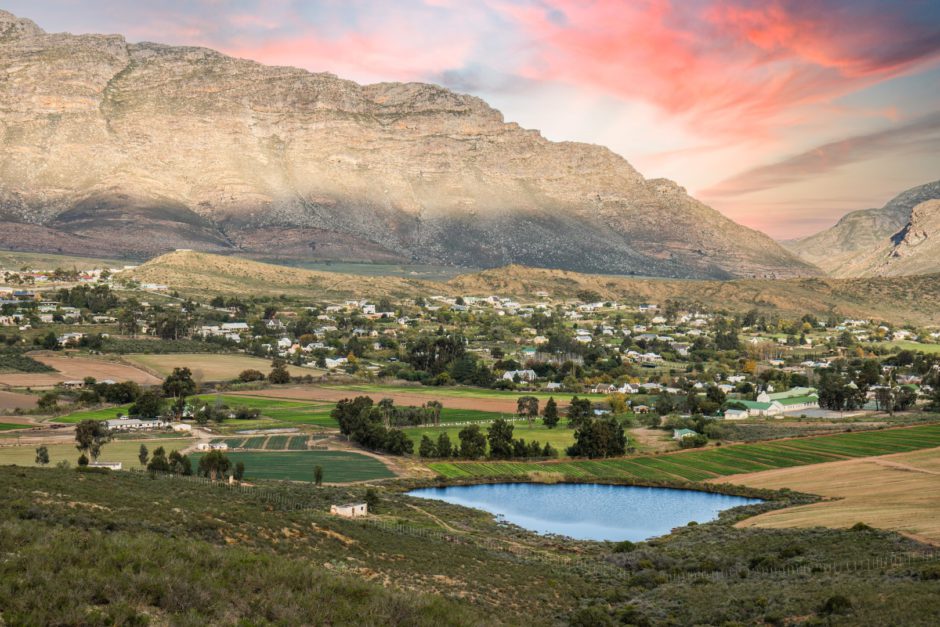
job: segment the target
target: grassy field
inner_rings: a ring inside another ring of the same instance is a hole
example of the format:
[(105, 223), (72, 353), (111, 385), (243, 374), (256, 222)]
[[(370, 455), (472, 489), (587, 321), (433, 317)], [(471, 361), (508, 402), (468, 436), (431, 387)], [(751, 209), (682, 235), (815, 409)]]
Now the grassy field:
[[(560, 403), (566, 404), (574, 394), (568, 393), (559, 393), (508, 391), (458, 387), (397, 386), (373, 384), (339, 385), (323, 386), (331, 389), (342, 390), (380, 398), (385, 393), (417, 394), (427, 396), (431, 399), (436, 398), (446, 399), (448, 397), (456, 398), (512, 400), (514, 402), (521, 396), (535, 396), (541, 401), (546, 401), (552, 397)], [(607, 395), (595, 394), (579, 394), (576, 396), (602, 400)]]
[(725, 480), (740, 485), (771, 489), (787, 488), (831, 498), (826, 501), (765, 513), (738, 523), (742, 527), (784, 528), (825, 526), (846, 528), (860, 522), (876, 527), (899, 531), (940, 546), (940, 501), (936, 497), (940, 472), (940, 448), (920, 451), (829, 463), (810, 472), (802, 468), (788, 468), (754, 473)]
[[(290, 451), (288, 452), (231, 452), (226, 455), (233, 463), (244, 462), (246, 470), (245, 479), (271, 479), (305, 481), (313, 481), (315, 466), (320, 465), (324, 472), (324, 481), (330, 483), (342, 483), (395, 477), (393, 473), (377, 459), (356, 453), (341, 451)], [(198, 464), (201, 454), (193, 454), (194, 469)]]
[(719, 477), (773, 469), (918, 450), (940, 446), (940, 425), (933, 424), (907, 428), (842, 434), (755, 444), (744, 444), (655, 456), (641, 456), (604, 460), (525, 463), (520, 462), (433, 462), (428, 466), (438, 474), (448, 477), (522, 476), (532, 472), (547, 472), (582, 478), (612, 478), (702, 481)]
[[(138, 455), (140, 444), (144, 443), (151, 452), (162, 445), (168, 453), (173, 450), (182, 450), (192, 443), (192, 439), (178, 438), (162, 438), (152, 441), (132, 440), (116, 440), (103, 446), (100, 461), (122, 462), (125, 469), (136, 468), (140, 467)], [(35, 466), (35, 446), (16, 446), (0, 448), (0, 465)], [(78, 452), (73, 444), (56, 444), (47, 446), (50, 457), (50, 465), (54, 465), (60, 461), (65, 460), (75, 466), (79, 456)]]
[(117, 418), (120, 415), (126, 415), (132, 404), (123, 404), (125, 405), (114, 406), (90, 410), (83, 410), (55, 418), (52, 422), (68, 424), (76, 424), (84, 420), (108, 420)]
[[(125, 356), (128, 361), (158, 373), (164, 377), (172, 372), (173, 368), (185, 366), (192, 371), (194, 379), (198, 381), (228, 381), (236, 379), (241, 372), (247, 369), (254, 369), (266, 374), (271, 370), (271, 360), (244, 355), (234, 354), (192, 353), (188, 354), (132, 354)], [(292, 376), (318, 375), (320, 371), (314, 369), (288, 366), (288, 370)]]
[(0, 431), (6, 431), (18, 429), (30, 428), (30, 425), (11, 423), (4, 423), (0, 422)]
[[(260, 396), (234, 395), (200, 395), (199, 399), (212, 404), (218, 399), (224, 404), (230, 407), (244, 407), (261, 410), (261, 415), (278, 422), (329, 427), (336, 427), (337, 423), (330, 415), (335, 403), (314, 401), (310, 402), (302, 401), (301, 402)], [(231, 421), (231, 424), (239, 424), (243, 421)]]
[[(563, 426), (549, 429), (537, 422), (531, 427), (524, 421), (514, 422), (513, 438), (523, 438), (526, 442), (537, 441), (542, 445), (549, 443), (563, 455), (564, 449), (574, 443), (573, 430)], [(463, 427), (458, 426), (448, 427), (415, 427), (405, 429), (406, 434), (415, 442), (415, 452), (417, 452), (422, 436), (427, 434), (435, 443), (441, 432), (446, 432), (453, 445), (459, 445), (458, 434)], [(486, 433), (486, 425), (481, 425), (481, 429)]]
[(256, 450), (281, 451), (285, 450), (302, 451), (307, 449), (308, 435), (279, 435), (278, 436), (260, 437), (254, 437), (250, 438), (242, 437), (232, 437), (213, 440), (213, 443), (224, 443), (228, 445), (230, 449), (252, 449)]
[(940, 344), (927, 344), (911, 341), (892, 341), (881, 344), (882, 346), (896, 348), (902, 350), (908, 350), (917, 352), (932, 353), (940, 353)]

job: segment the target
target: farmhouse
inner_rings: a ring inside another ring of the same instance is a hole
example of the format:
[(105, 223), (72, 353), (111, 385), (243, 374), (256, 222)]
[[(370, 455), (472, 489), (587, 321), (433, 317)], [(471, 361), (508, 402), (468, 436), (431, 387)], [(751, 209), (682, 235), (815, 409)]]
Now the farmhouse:
[(116, 431), (124, 431), (167, 428), (171, 426), (170, 422), (159, 420), (144, 420), (128, 418), (124, 417), (105, 421), (105, 425), (109, 430)]
[(354, 518), (366, 516), (368, 513), (368, 507), (366, 503), (355, 503), (351, 504), (332, 505), (329, 513), (348, 518)]
[(92, 461), (87, 465), (92, 468), (106, 468), (112, 470), (122, 470), (122, 462), (93, 461)]
[(689, 429), (673, 429), (673, 440), (681, 441), (689, 437), (694, 437), (698, 435), (696, 431)]

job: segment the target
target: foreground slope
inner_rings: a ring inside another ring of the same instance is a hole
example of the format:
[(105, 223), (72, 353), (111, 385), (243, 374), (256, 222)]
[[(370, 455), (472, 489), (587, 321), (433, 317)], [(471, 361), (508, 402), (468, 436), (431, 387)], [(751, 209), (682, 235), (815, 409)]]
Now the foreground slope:
[[(859, 259), (868, 259), (885, 247), (888, 239), (899, 233), (911, 220), (913, 208), (926, 201), (940, 198), (940, 180), (906, 190), (880, 208), (855, 211), (848, 213), (833, 227), (808, 237), (783, 243), (787, 248), (807, 261), (816, 265), (832, 276), (845, 277), (879, 275)], [(926, 264), (913, 271), (901, 271), (893, 274), (909, 274), (933, 272), (940, 272), (940, 257), (936, 257), (933, 264)]]
[(122, 36), (47, 34), (30, 21), (0, 13), (0, 93), (0, 222), (0, 246), (28, 250), (148, 256), (179, 248), (273, 257), (415, 261), (481, 267), (518, 263), (532, 266), (678, 277), (803, 276), (819, 272), (762, 234), (735, 224), (667, 180), (646, 180), (623, 159), (602, 146), (549, 142), (538, 133), (503, 121), (501, 114), (479, 99), (427, 84), (386, 83), (364, 86), (332, 76), (235, 59), (207, 49), (127, 43)]
[(504, 295), (530, 299), (542, 291), (557, 299), (575, 299), (580, 292), (591, 291), (605, 299), (660, 303), (670, 299), (687, 304), (699, 303), (713, 309), (742, 312), (755, 308), (798, 316), (808, 313), (881, 319), (897, 323), (940, 324), (940, 275), (887, 278), (853, 279), (831, 279), (815, 278), (780, 280), (747, 279), (727, 281), (646, 279), (510, 266), (459, 276), (447, 282), (435, 282), (388, 276), (369, 276), (313, 271), (261, 263), (245, 259), (187, 251), (178, 251), (154, 259), (121, 276), (147, 283), (165, 284), (187, 295), (256, 293), (260, 294), (331, 298), (355, 297), (376, 299), (383, 296), (410, 298), (418, 296)]

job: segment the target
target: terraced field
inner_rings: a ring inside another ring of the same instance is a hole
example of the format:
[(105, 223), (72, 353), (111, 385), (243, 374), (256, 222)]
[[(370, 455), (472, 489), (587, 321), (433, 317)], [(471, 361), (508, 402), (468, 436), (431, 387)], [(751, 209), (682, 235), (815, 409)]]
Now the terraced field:
[(223, 438), (213, 440), (213, 443), (225, 443), (231, 449), (277, 451), (302, 451), (307, 450), (308, 435), (277, 435), (275, 436), (261, 436), (233, 438)]
[(519, 476), (534, 472), (554, 473), (581, 478), (622, 478), (646, 480), (675, 480), (702, 481), (724, 476), (848, 459), (911, 451), (940, 446), (940, 423), (906, 428), (851, 433), (751, 444), (745, 444), (656, 456), (642, 456), (595, 461), (579, 460), (552, 462), (441, 462), (428, 464), (431, 469), (441, 475), (452, 478), (475, 477)]

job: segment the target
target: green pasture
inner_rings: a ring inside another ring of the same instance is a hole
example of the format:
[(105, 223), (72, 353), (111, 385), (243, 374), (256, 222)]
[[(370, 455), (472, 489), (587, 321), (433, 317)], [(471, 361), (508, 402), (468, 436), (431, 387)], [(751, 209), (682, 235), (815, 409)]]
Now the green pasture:
[(522, 396), (533, 396), (545, 401), (553, 397), (559, 402), (567, 402), (572, 396), (585, 397), (595, 400), (603, 400), (607, 395), (600, 394), (574, 394), (567, 392), (534, 392), (493, 390), (465, 387), (428, 387), (394, 386), (375, 384), (348, 384), (338, 385), (322, 386), (331, 389), (340, 390), (361, 395), (371, 396), (377, 400), (384, 394), (395, 393), (423, 395), (428, 396), (430, 400), (441, 400), (445, 406), (447, 397), (455, 398), (504, 399), (515, 400)]
[(940, 446), (940, 425), (932, 424), (908, 428), (849, 433), (751, 444), (743, 444), (653, 456), (643, 456), (595, 461), (577, 460), (554, 462), (433, 462), (428, 464), (431, 469), (444, 476), (456, 478), (525, 475), (531, 472), (548, 472), (584, 478), (619, 478), (644, 480), (676, 480), (701, 481), (718, 477), (758, 471), (918, 450)]
[[(545, 427), (537, 420), (531, 427), (525, 422), (520, 421), (514, 423), (513, 435), (515, 439), (522, 438), (528, 443), (532, 441), (537, 441), (543, 446), (548, 441), (560, 454), (564, 455), (564, 450), (574, 442), (573, 430), (561, 425), (551, 429)], [(415, 453), (417, 453), (422, 436), (426, 435), (436, 442), (441, 432), (446, 432), (453, 445), (459, 446), (459, 432), (465, 427), (459, 426), (442, 426), (440, 427), (415, 427), (405, 428), (404, 431), (415, 444)], [(481, 425), (482, 432), (486, 435), (487, 425)]]
[[(165, 438), (149, 441), (143, 437), (138, 440), (116, 440), (104, 445), (100, 456), (99, 461), (122, 462), (124, 469), (141, 468), (138, 458), (140, 444), (145, 444), (151, 454), (157, 448), (163, 446), (167, 452), (184, 449), (193, 443), (193, 439), (177, 438), (173, 439)], [(0, 448), (0, 465), (35, 466), (35, 446), (16, 446)], [(79, 454), (73, 443), (47, 445), (50, 457), (50, 465), (54, 465), (59, 462), (65, 460), (75, 467)]]
[[(342, 483), (390, 478), (395, 476), (387, 467), (375, 458), (352, 452), (340, 451), (287, 451), (285, 452), (230, 452), (225, 454), (234, 464), (241, 462), (245, 464), (245, 479), (270, 479), (304, 481), (312, 482), (314, 478), (314, 469), (318, 465), (323, 468), (323, 481), (329, 483)], [(193, 454), (192, 459), (193, 467), (197, 468), (202, 454)]]
[(0, 431), (6, 431), (18, 429), (28, 429), (31, 425), (18, 424), (12, 423), (0, 423)]

